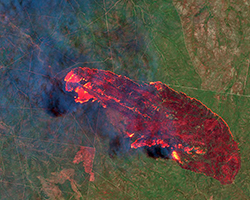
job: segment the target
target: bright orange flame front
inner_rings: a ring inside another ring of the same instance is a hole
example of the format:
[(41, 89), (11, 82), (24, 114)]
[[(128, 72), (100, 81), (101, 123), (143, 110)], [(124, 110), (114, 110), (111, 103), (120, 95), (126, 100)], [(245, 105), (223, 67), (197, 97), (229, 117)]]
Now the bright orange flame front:
[(74, 90), (78, 93), (78, 96), (75, 101), (80, 103), (84, 103), (90, 100), (91, 99), (96, 100), (95, 96), (94, 96), (90, 94), (85, 90), (82, 88), (78, 87)]
[(64, 79), (64, 81), (66, 81), (68, 83), (77, 83), (81, 81), (82, 79), (83, 81), (83, 76), (81, 79), (79, 76), (75, 75), (75, 73), (71, 71), (71, 72), (68, 73)]
[(180, 158), (176, 151), (173, 151), (172, 153), (172, 157), (177, 160), (180, 161)]

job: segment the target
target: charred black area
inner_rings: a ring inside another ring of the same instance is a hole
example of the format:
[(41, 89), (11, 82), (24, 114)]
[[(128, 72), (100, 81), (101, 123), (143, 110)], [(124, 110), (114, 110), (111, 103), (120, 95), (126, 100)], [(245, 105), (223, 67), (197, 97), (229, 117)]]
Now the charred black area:
[(72, 112), (76, 106), (77, 105), (74, 100), (74, 93), (69, 93), (63, 90), (64, 86), (63, 83), (59, 80), (55, 78), (54, 78), (50, 80), (50, 87), (45, 89), (43, 96), (43, 103), (46, 111), (50, 116), (54, 117), (58, 117), (70, 112)]
[(120, 156), (124, 154), (124, 152), (128, 152), (128, 151), (130, 148), (130, 143), (129, 145), (130, 141), (129, 138), (124, 138), (121, 136), (115, 136), (114, 138), (110, 140), (109, 145), (109, 152), (108, 150), (109, 155), (111, 158), (115, 158), (116, 156)]
[(159, 158), (170, 159), (170, 148), (163, 148), (159, 145), (154, 145), (156, 146), (147, 147), (145, 148), (148, 156), (154, 158)]
[(48, 106), (47, 113), (54, 117), (62, 116), (62, 115), (66, 113), (66, 110), (60, 107), (60, 104), (58, 99), (54, 99), (56, 100), (53, 100), (49, 102), (48, 101)]

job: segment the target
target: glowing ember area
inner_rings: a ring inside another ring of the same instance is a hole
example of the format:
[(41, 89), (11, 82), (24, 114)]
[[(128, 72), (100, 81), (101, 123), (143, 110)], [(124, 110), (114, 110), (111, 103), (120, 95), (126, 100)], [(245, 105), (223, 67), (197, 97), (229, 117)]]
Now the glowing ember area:
[(177, 162), (182, 168), (207, 175), (218, 180), (223, 184), (228, 184), (232, 183), (240, 168), (240, 157), (237, 144), (234, 140), (228, 126), (224, 120), (196, 99), (192, 98), (181, 92), (177, 92), (161, 82), (152, 82), (149, 84), (138, 84), (123, 76), (115, 74), (109, 71), (85, 68), (75, 68), (65, 76), (66, 90), (70, 92), (73, 91), (78, 95), (74, 98), (77, 103), (83, 103), (91, 101), (97, 101), (102, 106), (106, 113), (108, 119), (115, 128), (120, 131), (120, 135), (124, 138), (130, 140), (130, 148), (144, 148), (148, 150), (148, 155), (153, 157), (170, 158)]
[(173, 150), (172, 155), (172, 156), (175, 160), (180, 161), (180, 158), (175, 150), (174, 152)]

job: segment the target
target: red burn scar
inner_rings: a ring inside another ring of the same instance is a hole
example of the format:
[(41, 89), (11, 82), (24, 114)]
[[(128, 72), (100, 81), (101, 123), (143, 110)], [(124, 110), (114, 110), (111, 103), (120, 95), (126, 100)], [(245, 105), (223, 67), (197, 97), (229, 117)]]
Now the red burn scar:
[(104, 108), (107, 118), (117, 131), (123, 138), (129, 139), (131, 148), (135, 149), (140, 148), (148, 148), (154, 157), (170, 158), (178, 163), (181, 168), (206, 175), (214, 178), (218, 180), (223, 184), (229, 184), (233, 182), (240, 168), (240, 156), (238, 147), (226, 122), (220, 116), (213, 112), (202, 103), (194, 98), (192, 98), (181, 92), (177, 92), (161, 82), (154, 82), (139, 84), (125, 77), (109, 71), (86, 68), (75, 68), (68, 73), (64, 80), (66, 83), (66, 89), (69, 93), (73, 91), (78, 95), (74, 98), (76, 103), (83, 103), (97, 101)]

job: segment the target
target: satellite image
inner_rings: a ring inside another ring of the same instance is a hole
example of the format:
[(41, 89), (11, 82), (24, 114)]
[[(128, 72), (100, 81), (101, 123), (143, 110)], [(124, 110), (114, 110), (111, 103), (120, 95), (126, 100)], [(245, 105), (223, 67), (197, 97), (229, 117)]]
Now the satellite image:
[(220, 199), (245, 200), (250, 199), (250, 173), (249, 169), (250, 139), (250, 77), (249, 73), (250, 53), (250, 1), (166, 0), (45, 0), (0, 0), (0, 170), (0, 199), (7, 200), (19, 199), (44, 200), (118, 199), (215, 200)]

